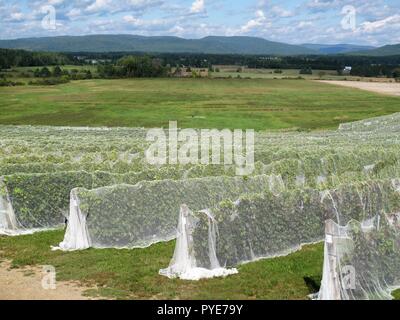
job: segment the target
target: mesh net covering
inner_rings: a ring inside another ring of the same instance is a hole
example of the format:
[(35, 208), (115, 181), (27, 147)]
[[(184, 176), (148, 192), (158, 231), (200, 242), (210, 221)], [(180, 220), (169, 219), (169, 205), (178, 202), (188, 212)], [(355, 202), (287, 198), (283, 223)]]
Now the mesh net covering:
[[(135, 171), (128, 170), (124, 173), (91, 170), (87, 171), (58, 171), (42, 173), (19, 173), (3, 176), (0, 186), (3, 194), (13, 208), (18, 221), (18, 229), (48, 228), (57, 226), (68, 217), (70, 192), (73, 188), (80, 187), (90, 189), (124, 183), (133, 185), (143, 180), (183, 179), (212, 176), (234, 176), (235, 168), (231, 166), (192, 165), (194, 166), (170, 166), (158, 168), (139, 168)], [(355, 152), (348, 154), (338, 151), (333, 154), (327, 154), (323, 159), (319, 153), (306, 156), (301, 159), (285, 159), (271, 162), (267, 165), (258, 161), (253, 175), (266, 174), (271, 176), (272, 189), (278, 191), (283, 189), (306, 188), (326, 189), (342, 184), (370, 179), (395, 177), (399, 176), (399, 164), (396, 152), (392, 150), (379, 153), (370, 151)], [(18, 170), (22, 167), (26, 168), (32, 168), (30, 164), (23, 164), (19, 165), (7, 165), (8, 170)], [(32, 170), (39, 165), (35, 164)], [(51, 164), (54, 168), (57, 164)]]
[[(193, 212), (184, 206), (181, 209), (177, 242), (173, 258), (168, 268), (160, 270), (160, 274), (185, 279), (196, 279), (212, 275), (214, 269), (217, 275), (221, 275), (221, 266), (231, 266), (265, 257), (280, 255), (299, 249), (302, 244), (323, 240), (324, 236), (324, 220), (333, 219), (338, 223), (346, 223), (353, 219), (365, 220), (375, 216), (380, 212), (397, 212), (399, 204), (399, 193), (398, 180), (390, 178), (398, 177), (398, 153), (394, 150), (398, 148), (399, 114), (391, 116), (379, 118), (342, 126), (337, 132), (318, 135), (286, 135), (285, 147), (269, 156), (261, 151), (262, 156), (271, 160), (264, 168), (267, 172), (280, 173), (287, 188), (284, 192), (262, 194), (243, 196), (237, 201), (224, 201), (215, 208)], [(270, 137), (263, 142), (271, 143), (282, 141), (279, 137)], [(299, 150), (301, 144), (306, 152)], [(271, 145), (264, 150), (273, 150)], [(228, 274), (235, 269), (226, 269)], [(374, 153), (382, 158), (374, 158)], [(277, 160), (277, 154), (283, 158)], [(370, 180), (383, 178), (387, 180)], [(317, 189), (306, 188), (311, 186)]]
[(400, 216), (399, 212), (386, 213), (382, 211), (373, 218), (361, 222), (353, 220), (343, 227), (331, 220), (326, 222), (326, 234), (324, 250), (324, 256), (323, 277), (320, 291), (316, 298), (323, 300), (375, 300), (392, 299), (391, 292), (400, 287)]
[(182, 210), (175, 253), (169, 267), (159, 272), (169, 277), (196, 278), (200, 269), (213, 270), (222, 267), (233, 267), (242, 263), (264, 258), (287, 254), (298, 249), (305, 244), (324, 240), (324, 221), (331, 219), (340, 223), (346, 223), (354, 219), (361, 221), (373, 218), (380, 212), (399, 212), (400, 206), (399, 180), (395, 179), (388, 180), (374, 180), (340, 186), (336, 189), (321, 191), (313, 189), (305, 189), (289, 190), (277, 193), (265, 192), (261, 194), (245, 195), (234, 202), (226, 200), (211, 209), (188, 213)]
[(208, 166), (197, 166), (189, 169), (176, 167), (166, 167), (158, 169), (149, 169), (138, 172), (129, 172), (122, 174), (103, 171), (76, 171), (28, 174), (21, 173), (0, 177), (0, 190), (3, 206), (11, 209), (0, 213), (0, 219), (14, 219), (16, 223), (0, 225), (0, 229), (9, 233), (18, 231), (23, 233), (56, 227), (64, 223), (69, 216), (70, 194), (71, 190), (77, 187), (91, 189), (123, 183), (134, 185), (141, 181), (147, 181), (167, 179), (181, 179), (189, 177), (219, 175), (223, 174), (234, 175), (234, 169), (230, 170), (220, 166), (216, 167)]
[[(72, 192), (76, 205), (74, 210), (70, 212), (70, 220), (75, 219), (72, 215), (86, 218), (87, 238), (84, 242), (95, 247), (146, 247), (156, 242), (172, 240), (176, 235), (176, 225), (178, 220), (180, 205), (185, 202), (191, 207), (199, 210), (204, 207), (213, 206), (223, 199), (235, 199), (242, 194), (255, 192), (271, 187), (271, 178), (267, 176), (257, 176), (248, 178), (236, 177), (214, 177), (180, 180), (142, 181), (135, 185), (118, 185), (90, 190), (77, 188)], [(69, 228), (66, 233), (64, 241), (60, 244), (60, 248), (65, 250), (84, 249), (88, 246), (77, 247), (78, 240), (72, 240), (81, 235), (81, 231), (74, 233), (75, 228)]]
[[(343, 226), (352, 219), (363, 221), (376, 216), (377, 212), (396, 212), (398, 203), (395, 178), (399, 177), (399, 151), (400, 113), (342, 125), (337, 131), (257, 133), (255, 147), (255, 169), (252, 177), (236, 179), (227, 177), (235, 174), (235, 167), (191, 165), (158, 167), (150, 166), (145, 161), (144, 152), (150, 144), (145, 141), (146, 130), (139, 128), (92, 128), (0, 126), (0, 175), (2, 179), (0, 190), (0, 229), (8, 231), (22, 230), (26, 232), (58, 225), (69, 219), (67, 232), (61, 247), (67, 249), (85, 248), (92, 245), (99, 247), (140, 247), (175, 237), (178, 219), (177, 250), (171, 267), (163, 271), (164, 275), (197, 278), (234, 273), (236, 269), (223, 269), (254, 259), (279, 255), (298, 249), (301, 244), (324, 239), (324, 220), (331, 219)], [(184, 276), (185, 264), (198, 269)], [(250, 182), (260, 179), (259, 175), (265, 175), (257, 186), (249, 187)], [(182, 234), (186, 234), (184, 242), (180, 241)], [(187, 205), (185, 210), (180, 210), (183, 204)]]

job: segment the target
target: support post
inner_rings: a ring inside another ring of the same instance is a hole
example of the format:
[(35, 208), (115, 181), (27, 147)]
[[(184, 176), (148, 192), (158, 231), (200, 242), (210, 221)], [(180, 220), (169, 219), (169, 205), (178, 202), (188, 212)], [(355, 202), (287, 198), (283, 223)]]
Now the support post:
[(323, 277), (322, 281), (321, 288), (319, 295), (319, 299), (324, 300), (341, 300), (341, 288), (340, 284), (341, 282), (338, 267), (337, 254), (337, 250), (335, 240), (337, 236), (335, 228), (335, 222), (332, 220), (327, 220), (325, 224), (325, 235), (324, 258)]

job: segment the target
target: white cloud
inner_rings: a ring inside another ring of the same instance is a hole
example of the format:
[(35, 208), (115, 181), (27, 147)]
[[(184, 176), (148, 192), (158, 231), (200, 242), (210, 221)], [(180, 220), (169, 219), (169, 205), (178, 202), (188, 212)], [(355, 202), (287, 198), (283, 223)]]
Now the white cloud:
[(201, 13), (205, 11), (205, 0), (195, 0), (192, 4), (190, 11), (192, 13)]
[(173, 26), (173, 27), (169, 29), (169, 33), (173, 34), (177, 36), (183, 36), (185, 34), (186, 30), (186, 29), (179, 25), (177, 25)]
[(273, 15), (276, 16), (283, 18), (292, 17), (294, 14), (290, 11), (278, 6), (273, 6), (271, 10), (270, 10)]
[(307, 3), (307, 7), (311, 9), (316, 11), (321, 10), (326, 10), (326, 9), (335, 7), (340, 5), (338, 0), (312, 0)]
[(139, 28), (144, 32), (154, 30), (159, 30), (165, 28), (170, 28), (172, 22), (168, 20), (162, 19), (156, 19), (146, 20), (135, 17), (131, 15), (127, 15), (123, 17), (123, 21), (129, 25), (129, 27), (134, 27), (134, 29)]
[(141, 11), (154, 7), (159, 7), (164, 4), (164, 1), (162, 0), (127, 0), (127, 10)]
[[(88, 14), (94, 14), (101, 13), (105, 14), (110, 15), (121, 12), (125, 12), (127, 13), (131, 11), (138, 12), (143, 12), (151, 8), (156, 7), (160, 7), (164, 4), (164, 0), (95, 0), (88, 3), (86, 5), (84, 12)], [(77, 5), (73, 8), (79, 8)]]
[(22, 21), (24, 18), (24, 14), (20, 12), (13, 12), (15, 13), (11, 13), (10, 18), (9, 17), (8, 21), (18, 22), (16, 21)]
[(92, 13), (98, 12), (104, 10), (106, 10), (110, 8), (111, 2), (110, 0), (95, 0), (93, 3), (88, 6), (87, 7), (85, 11)]
[(384, 31), (389, 28), (398, 28), (400, 32), (400, 14), (396, 14), (383, 19), (371, 22), (368, 21), (361, 24), (359, 28), (359, 32), (371, 33)]
[(71, 19), (74, 19), (82, 15), (82, 13), (81, 9), (76, 8), (72, 8), (71, 10), (66, 13), (66, 16)]
[(318, 12), (325, 13), (330, 10), (340, 11), (344, 6), (350, 5), (355, 7), (358, 14), (362, 14), (371, 17), (382, 17), (389, 14), (394, 9), (387, 4), (387, 0), (367, 0), (369, 1), (361, 0), (310, 0), (306, 3), (305, 7), (309, 9), (312, 13)]
[(123, 17), (123, 20), (128, 23), (137, 24), (139, 21), (140, 20), (136, 18), (131, 15), (127, 15)]
[(56, 6), (61, 4), (65, 1), (63, 0), (48, 0), (48, 4), (51, 5)]
[[(129, 4), (135, 7), (142, 7), (150, 5), (157, 1), (151, 0), (128, 0), (128, 4)], [(157, 2), (159, 2), (158, 0)]]
[(259, 27), (261, 27), (267, 23), (267, 20), (263, 11), (261, 10), (257, 10), (255, 13), (255, 18), (250, 20), (244, 25), (240, 28), (240, 32), (243, 33), (247, 33)]
[(300, 21), (297, 26), (297, 28), (300, 28), (301, 29), (314, 26), (313, 22), (309, 21)]

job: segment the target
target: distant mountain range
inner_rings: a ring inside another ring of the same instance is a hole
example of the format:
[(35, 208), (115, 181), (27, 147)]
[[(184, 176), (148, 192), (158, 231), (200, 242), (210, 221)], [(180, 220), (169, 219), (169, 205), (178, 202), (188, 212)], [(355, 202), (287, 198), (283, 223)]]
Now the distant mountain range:
[(277, 42), (269, 41), (262, 38), (238, 36), (229, 37), (219, 36), (210, 36), (199, 39), (187, 39), (169, 36), (156, 36), (150, 37), (134, 35), (87, 35), (83, 36), (65, 36), (15, 39), (11, 40), (0, 40), (0, 48), (21, 49), (36, 51), (71, 52), (138, 52), (161, 53), (197, 53), (220, 54), (239, 54), (262, 55), (301, 55), (324, 54), (340, 54), (375, 55), (379, 56), (384, 55), (400, 55), (400, 45), (388, 46), (378, 48), (346, 44), (331, 45), (315, 44), (293, 45)]
[(34, 50), (64, 52), (125, 52), (123, 51), (138, 52), (171, 53), (198, 53), (221, 54), (267, 54), (288, 55), (311, 54), (315, 53), (313, 50), (299, 46), (269, 41), (261, 38), (249, 37), (222, 37), (212, 36), (199, 39), (185, 39), (177, 37), (163, 36), (150, 37), (131, 35), (89, 35), (85, 36), (67, 36), (19, 39), (11, 40), (0, 40), (0, 47), (4, 48)]
[(400, 44), (396, 44), (398, 45), (388, 45), (381, 47), (373, 49), (374, 50), (362, 51), (357, 52), (355, 53), (359, 55), (372, 56), (385, 56), (400, 55)]
[(337, 44), (333, 45), (315, 44), (302, 44), (302, 46), (319, 52), (321, 54), (343, 54), (353, 52), (364, 51), (368, 51), (374, 49), (376, 49), (376, 47), (370, 46), (364, 46), (349, 44)]

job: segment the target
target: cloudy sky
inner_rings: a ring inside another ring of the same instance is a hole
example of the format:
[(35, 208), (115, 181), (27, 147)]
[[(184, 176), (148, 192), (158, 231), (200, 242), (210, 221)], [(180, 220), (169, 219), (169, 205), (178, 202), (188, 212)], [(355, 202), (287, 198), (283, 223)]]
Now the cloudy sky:
[[(271, 40), (292, 43), (348, 43), (377, 45), (400, 43), (400, 0), (237, 0), (40, 0), (26, 1), (0, 0), (0, 39), (64, 35), (111, 34), (170, 35), (188, 38), (198, 38), (210, 35), (242, 35), (262, 37)], [(56, 20), (52, 19), (53, 7)]]

